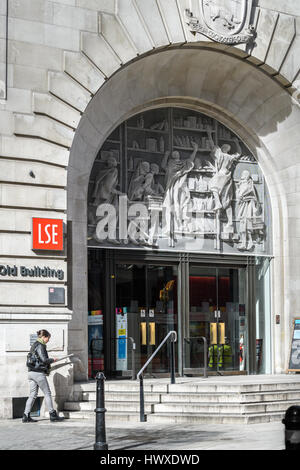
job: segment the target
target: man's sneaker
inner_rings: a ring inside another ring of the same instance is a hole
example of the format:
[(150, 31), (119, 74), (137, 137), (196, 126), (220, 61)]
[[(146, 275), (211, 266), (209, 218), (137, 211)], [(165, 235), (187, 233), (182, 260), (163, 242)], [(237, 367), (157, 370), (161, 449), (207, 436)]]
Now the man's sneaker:
[(36, 423), (37, 421), (38, 420), (33, 420), (30, 416), (30, 412), (27, 416), (24, 412), (22, 420), (23, 423), (33, 422), (31, 423)]
[(52, 422), (63, 421), (64, 419), (63, 417), (59, 417), (56, 411), (54, 409), (54, 411), (49, 413), (50, 417), (50, 421)]

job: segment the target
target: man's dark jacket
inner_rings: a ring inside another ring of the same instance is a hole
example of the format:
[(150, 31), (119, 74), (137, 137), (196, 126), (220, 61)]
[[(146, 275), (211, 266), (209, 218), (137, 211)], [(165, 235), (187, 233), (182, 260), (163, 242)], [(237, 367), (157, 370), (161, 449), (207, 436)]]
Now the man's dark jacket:
[(35, 365), (34, 367), (28, 367), (29, 372), (30, 371), (41, 372), (48, 374), (49, 374), (50, 370), (50, 366), (54, 361), (54, 359), (48, 357), (46, 346), (38, 341), (36, 341), (32, 346), (30, 352), (35, 353), (36, 358)]

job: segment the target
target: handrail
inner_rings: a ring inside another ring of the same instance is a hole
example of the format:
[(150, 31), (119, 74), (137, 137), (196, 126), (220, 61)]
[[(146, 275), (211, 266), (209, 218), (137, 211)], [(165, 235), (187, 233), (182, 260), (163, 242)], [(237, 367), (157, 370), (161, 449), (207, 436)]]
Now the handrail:
[(184, 341), (188, 342), (188, 340), (198, 339), (202, 339), (204, 343), (204, 368), (203, 377), (206, 378), (207, 378), (207, 341), (206, 337), (202, 336), (199, 336), (195, 337), (186, 337), (185, 336)]
[(177, 332), (172, 329), (167, 335), (144, 365), (140, 370), (137, 375), (137, 380), (140, 379), (140, 421), (145, 423), (146, 417), (144, 411), (144, 398), (143, 377), (143, 373), (151, 361), (166, 342), (171, 335), (173, 336), (171, 340), (171, 356), (170, 360), (171, 378), (171, 384), (175, 384), (175, 361), (174, 344), (177, 340)]
[(137, 375), (137, 379), (139, 379), (140, 376), (149, 364), (151, 361), (167, 340), (169, 337), (169, 336), (173, 334), (175, 336), (175, 340), (172, 340), (172, 342), (176, 342), (177, 340), (177, 332), (172, 330), (168, 334), (160, 344), (158, 347), (147, 361)]

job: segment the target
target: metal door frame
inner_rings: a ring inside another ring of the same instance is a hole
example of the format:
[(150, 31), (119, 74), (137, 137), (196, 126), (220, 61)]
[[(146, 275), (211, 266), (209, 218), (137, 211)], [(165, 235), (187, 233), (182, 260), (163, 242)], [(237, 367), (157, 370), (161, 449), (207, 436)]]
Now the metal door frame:
[[(189, 261), (186, 262), (185, 270), (187, 273), (188, 277), (185, 284), (186, 291), (185, 296), (185, 306), (183, 311), (186, 313), (183, 318), (185, 337), (189, 337), (189, 306), (189, 266), (192, 265), (202, 267), (212, 267), (216, 268), (216, 274), (218, 273), (217, 269), (227, 267), (231, 269), (245, 268), (246, 276), (245, 284), (246, 296), (246, 305), (245, 303), (246, 316), (248, 320), (247, 328), (246, 367), (246, 374), (256, 374), (256, 315), (255, 306), (256, 280), (255, 263), (256, 257), (240, 257), (237, 259), (233, 257), (222, 256), (222, 259), (215, 257), (211, 257), (210, 259), (191, 256)], [(181, 373), (183, 376), (183, 363)]]
[[(171, 256), (151, 256), (151, 253), (147, 252), (142, 253), (135, 250), (113, 250), (105, 249), (105, 286), (106, 289), (105, 304), (107, 315), (104, 316), (104, 363), (105, 373), (107, 377), (115, 375), (114, 365), (116, 352), (112, 342), (110, 339), (114, 333), (114, 311), (116, 299), (116, 265), (120, 263), (125, 264), (142, 264), (146, 266), (152, 265), (163, 266), (176, 266), (178, 275), (177, 300), (177, 309), (178, 331), (181, 327), (180, 300), (180, 278), (179, 261), (177, 257)], [(178, 349), (178, 360), (179, 362), (180, 352)]]
[(248, 320), (247, 371), (248, 374), (255, 374), (256, 364), (256, 328), (255, 295), (256, 284), (255, 277), (255, 256), (246, 256), (211, 254), (157, 252), (153, 251), (129, 250), (103, 249), (104, 253), (105, 277), (105, 287), (106, 291), (105, 300), (105, 310), (107, 313), (104, 317), (104, 358), (105, 372), (108, 376), (112, 375), (112, 368), (115, 358), (115, 351), (108, 339), (111, 338), (114, 331), (114, 310), (116, 294), (116, 281), (115, 277), (116, 263), (133, 264), (150, 264), (164, 266), (177, 266), (178, 272), (177, 282), (178, 286), (177, 291), (178, 340), (177, 344), (178, 350), (178, 371), (179, 375), (183, 376), (183, 347), (184, 337), (189, 337), (189, 264), (201, 266), (239, 268), (243, 266), (246, 270), (246, 312)]

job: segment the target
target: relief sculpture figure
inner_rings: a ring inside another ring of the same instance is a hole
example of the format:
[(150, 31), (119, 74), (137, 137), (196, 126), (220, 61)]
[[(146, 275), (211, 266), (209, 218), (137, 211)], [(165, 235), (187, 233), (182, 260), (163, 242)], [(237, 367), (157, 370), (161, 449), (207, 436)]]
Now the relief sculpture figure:
[[(147, 205), (144, 205), (144, 202), (147, 202), (149, 197), (159, 195), (164, 191), (161, 185), (156, 181), (155, 177), (159, 172), (159, 166), (156, 164), (151, 164), (146, 161), (140, 161), (133, 175), (129, 185), (128, 194), (129, 201), (140, 201), (147, 212)], [(159, 226), (159, 222), (156, 218), (154, 223), (150, 228), (150, 232), (148, 229), (148, 217), (144, 213), (134, 220), (131, 220), (128, 227), (128, 236), (131, 243), (140, 246), (155, 246), (154, 240), (156, 239)]]
[(194, 167), (194, 161), (199, 145), (192, 141), (193, 151), (189, 158), (184, 160), (180, 160), (180, 155), (178, 151), (166, 152), (161, 165), (165, 172), (166, 191), (163, 203), (163, 207), (165, 210), (165, 220), (166, 224), (165, 229), (165, 233), (169, 238), (169, 242), (171, 244), (174, 231), (180, 231), (183, 229), (187, 229), (189, 218), (187, 215), (188, 206), (191, 201), (190, 190), (189, 192), (187, 181), (187, 175)]
[(227, 217), (227, 223), (224, 231), (233, 232), (233, 227), (232, 220), (233, 222), (232, 206), (233, 190), (232, 171), (235, 164), (241, 156), (241, 149), (237, 138), (234, 139), (237, 148), (237, 152), (233, 154), (230, 154), (231, 147), (229, 144), (225, 144), (220, 147), (215, 145), (213, 141), (211, 132), (208, 132), (210, 143), (212, 150), (212, 155), (215, 161), (215, 173), (210, 182), (210, 189), (213, 194), (215, 205), (214, 210), (216, 211), (221, 209), (225, 210)]
[(89, 223), (93, 224), (96, 223), (96, 211), (98, 206), (102, 204), (111, 204), (117, 208), (118, 202), (118, 195), (123, 194), (117, 189), (118, 183), (118, 176), (117, 161), (115, 157), (111, 155), (104, 162), (106, 167), (100, 171), (97, 176), (95, 180), (94, 186), (91, 198), (93, 202), (89, 214)]
[(160, 168), (158, 164), (154, 163), (150, 163), (150, 168), (152, 177), (151, 184), (152, 193), (148, 199), (149, 209), (151, 206), (151, 221), (149, 231), (149, 235), (148, 244), (152, 246), (157, 246), (157, 240), (159, 236), (160, 223), (160, 219), (161, 205), (165, 191), (163, 187), (158, 180), (157, 176), (159, 175)]
[(158, 167), (160, 166), (155, 163), (151, 163), (150, 165), (151, 175), (152, 173), (151, 187), (154, 195), (157, 196), (163, 195), (165, 191), (162, 185), (158, 182), (156, 178), (159, 173), (160, 168)]
[(152, 187), (153, 180), (153, 176), (150, 170), (150, 166), (149, 162), (145, 161), (140, 161), (131, 179), (129, 186), (128, 192), (128, 196), (129, 200), (134, 201), (141, 201), (145, 200), (146, 196), (154, 194)]
[(242, 173), (240, 182), (239, 182), (236, 194), (238, 202), (238, 212), (237, 216), (240, 222), (239, 229), (241, 242), (238, 249), (247, 250), (251, 250), (254, 245), (252, 238), (253, 226), (254, 219), (260, 214), (261, 210), (258, 194), (251, 176), (249, 170), (244, 170)]

